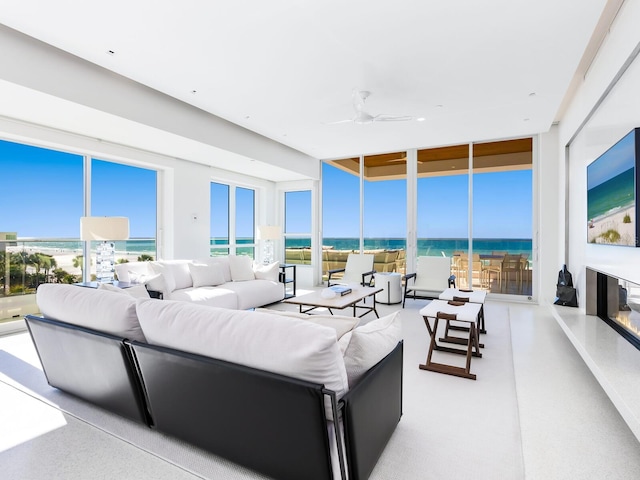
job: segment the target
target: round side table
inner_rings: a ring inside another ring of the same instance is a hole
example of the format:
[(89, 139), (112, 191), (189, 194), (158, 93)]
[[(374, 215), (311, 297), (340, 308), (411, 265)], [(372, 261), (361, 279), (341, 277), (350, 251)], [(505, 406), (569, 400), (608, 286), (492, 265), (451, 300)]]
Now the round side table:
[(375, 282), (375, 286), (384, 290), (375, 294), (375, 299), (377, 303), (388, 304), (396, 304), (401, 303), (402, 297), (401, 274), (393, 272), (387, 273), (382, 272), (374, 274)]

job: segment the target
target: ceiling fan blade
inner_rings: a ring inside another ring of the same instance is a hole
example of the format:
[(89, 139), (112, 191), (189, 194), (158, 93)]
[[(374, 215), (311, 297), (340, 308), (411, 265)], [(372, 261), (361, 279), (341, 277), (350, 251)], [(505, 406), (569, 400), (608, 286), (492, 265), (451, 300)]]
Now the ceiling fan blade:
[(324, 125), (333, 125), (337, 124), (350, 123), (354, 122), (354, 121), (353, 117), (352, 119), (346, 119), (337, 121), (329, 122), (323, 122)]
[(391, 115), (381, 114), (374, 117), (373, 117), (372, 121), (378, 122), (391, 121), (408, 121), (413, 120), (413, 116), (397, 116)]

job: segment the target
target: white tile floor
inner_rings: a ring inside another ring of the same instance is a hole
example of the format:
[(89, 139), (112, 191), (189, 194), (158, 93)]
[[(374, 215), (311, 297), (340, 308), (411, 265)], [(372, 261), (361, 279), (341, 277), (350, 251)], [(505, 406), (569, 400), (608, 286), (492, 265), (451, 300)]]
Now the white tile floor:
[[(476, 382), (416, 369), (426, 353), (426, 331), (417, 312), (426, 302), (414, 301), (401, 313), (405, 335), (405, 414), (371, 479), (475, 478), (536, 479), (636, 479), (640, 470), (640, 444), (563, 331), (550, 307), (515, 304), (488, 304), (487, 308), (502, 319), (501, 329), (492, 329), (491, 317), (487, 317), (486, 355), (481, 359), (474, 359), (471, 369), (479, 374)], [(26, 334), (0, 337), (0, 478), (12, 479), (62, 478), (67, 479), (223, 478), (254, 479), (263, 477), (241, 469), (223, 469), (222, 461), (178, 445), (177, 453), (157, 447), (158, 443), (172, 441), (128, 425), (122, 431), (135, 431), (131, 437), (100, 428), (100, 423), (91, 421), (91, 415), (65, 413), (19, 383), (18, 379), (33, 371), (38, 361)], [(588, 321), (575, 309), (569, 313), (569, 323), (577, 328)], [(439, 424), (438, 420), (457, 401), (469, 411), (458, 410)], [(627, 390), (640, 390), (640, 376), (626, 377)], [(398, 306), (379, 306), (381, 314), (395, 310)], [(83, 405), (77, 412), (87, 412), (94, 408)], [(478, 447), (458, 449), (467, 442)], [(505, 418), (504, 424), (497, 424), (492, 418)]]

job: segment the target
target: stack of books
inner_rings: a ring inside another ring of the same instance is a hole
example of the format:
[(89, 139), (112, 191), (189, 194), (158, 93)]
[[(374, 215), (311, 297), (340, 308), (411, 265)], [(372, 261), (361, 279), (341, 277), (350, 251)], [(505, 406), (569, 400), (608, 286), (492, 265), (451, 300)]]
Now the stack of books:
[(329, 288), (338, 294), (342, 296), (346, 295), (352, 292), (351, 288), (347, 286), (337, 285), (336, 285), (329, 287)]

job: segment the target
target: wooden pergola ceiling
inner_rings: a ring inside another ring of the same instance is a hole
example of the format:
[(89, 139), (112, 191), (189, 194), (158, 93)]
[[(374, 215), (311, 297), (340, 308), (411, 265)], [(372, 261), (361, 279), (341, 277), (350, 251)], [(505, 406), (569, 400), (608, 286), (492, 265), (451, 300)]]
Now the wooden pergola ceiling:
[[(532, 169), (532, 138), (511, 140), (473, 144), (473, 163), (474, 173), (481, 173), (512, 170)], [(418, 177), (439, 176), (462, 174), (467, 174), (469, 165), (469, 148), (468, 144), (418, 150), (417, 154), (418, 170)], [(364, 156), (364, 179), (371, 181), (406, 178), (406, 152), (396, 152), (383, 154)], [(360, 165), (360, 158), (355, 157), (333, 160), (328, 163), (342, 170), (355, 175), (359, 175)]]

